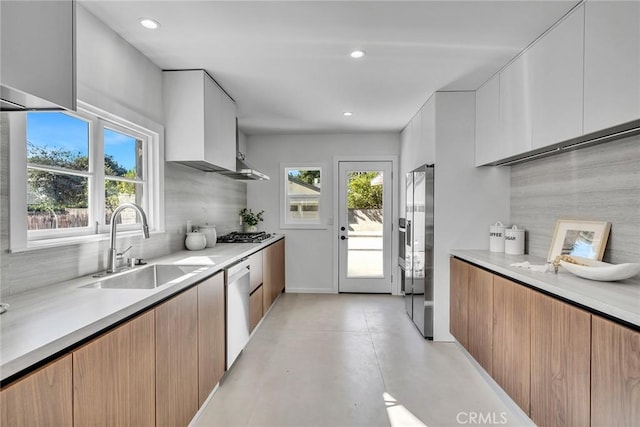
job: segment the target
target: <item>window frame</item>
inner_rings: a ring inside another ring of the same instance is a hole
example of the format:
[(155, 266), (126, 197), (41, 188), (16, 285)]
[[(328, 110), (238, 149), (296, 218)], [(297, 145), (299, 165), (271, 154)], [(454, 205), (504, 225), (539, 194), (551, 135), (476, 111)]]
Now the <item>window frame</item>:
[[(105, 128), (124, 133), (143, 140), (144, 163), (143, 168), (143, 181), (136, 181), (143, 184), (143, 207), (147, 216), (151, 233), (164, 233), (164, 127), (147, 119), (136, 117), (142, 126), (78, 100), (77, 111), (63, 111), (68, 115), (89, 122), (89, 170), (77, 174), (89, 177), (89, 224), (85, 227), (44, 230), (27, 230), (27, 174), (26, 113), (16, 113), (9, 116), (10, 172), (9, 192), (11, 196), (9, 246), (10, 252), (20, 252), (49, 247), (64, 246), (108, 239), (110, 228), (105, 221), (105, 182), (104, 165), (104, 147), (103, 132)], [(139, 225), (131, 224), (118, 226), (118, 236), (135, 235), (139, 233)]]
[[(327, 194), (326, 187), (327, 174), (325, 174), (326, 167), (323, 163), (301, 162), (294, 163), (280, 163), (280, 229), (326, 229)], [(301, 194), (293, 194), (294, 197), (303, 199), (318, 200), (318, 220), (290, 220), (288, 214), (290, 207), (291, 194), (288, 193), (288, 174), (291, 169), (300, 170), (320, 170), (320, 195)]]

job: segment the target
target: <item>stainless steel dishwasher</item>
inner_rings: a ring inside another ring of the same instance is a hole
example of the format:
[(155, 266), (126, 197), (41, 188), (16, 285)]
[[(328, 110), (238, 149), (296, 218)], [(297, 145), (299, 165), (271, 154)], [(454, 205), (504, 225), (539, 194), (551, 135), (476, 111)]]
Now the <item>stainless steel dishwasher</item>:
[(249, 298), (250, 279), (249, 275), (250, 271), (249, 261), (245, 258), (225, 269), (226, 303), (226, 367), (229, 369), (241, 352), (248, 341), (250, 334), (250, 326), (249, 319), (250, 315)]

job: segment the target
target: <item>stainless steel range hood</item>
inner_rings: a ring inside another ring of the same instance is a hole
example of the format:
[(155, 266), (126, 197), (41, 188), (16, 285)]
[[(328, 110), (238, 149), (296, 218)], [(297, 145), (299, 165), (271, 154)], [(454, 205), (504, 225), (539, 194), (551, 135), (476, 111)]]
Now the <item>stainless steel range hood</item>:
[(220, 171), (219, 173), (226, 176), (236, 179), (241, 180), (269, 180), (270, 177), (254, 168), (246, 162), (245, 157), (242, 153), (238, 152), (236, 159), (236, 171)]
[(238, 119), (236, 118), (236, 171), (223, 170), (219, 171), (220, 174), (239, 180), (270, 180), (270, 177), (256, 169), (246, 162), (245, 155), (239, 151), (239, 138)]

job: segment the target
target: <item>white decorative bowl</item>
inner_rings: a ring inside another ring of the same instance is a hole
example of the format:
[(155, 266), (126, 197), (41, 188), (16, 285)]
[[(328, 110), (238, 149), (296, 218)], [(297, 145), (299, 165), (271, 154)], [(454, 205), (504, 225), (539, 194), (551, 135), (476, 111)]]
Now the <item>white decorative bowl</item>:
[(575, 275), (586, 279), (600, 281), (614, 281), (628, 279), (640, 273), (640, 263), (609, 264), (604, 262), (577, 257), (572, 257), (577, 261), (586, 265), (579, 265), (560, 260), (560, 265), (567, 270)]

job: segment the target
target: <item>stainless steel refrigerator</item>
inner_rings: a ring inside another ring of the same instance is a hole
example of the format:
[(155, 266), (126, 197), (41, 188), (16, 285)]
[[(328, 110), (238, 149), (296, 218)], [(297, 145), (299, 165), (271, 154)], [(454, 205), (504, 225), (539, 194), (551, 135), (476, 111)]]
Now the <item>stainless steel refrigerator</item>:
[(404, 259), (399, 261), (402, 272), (401, 287), (404, 295), (406, 311), (421, 333), (426, 338), (433, 339), (433, 258), (434, 236), (434, 165), (424, 165), (406, 174), (406, 216)]

